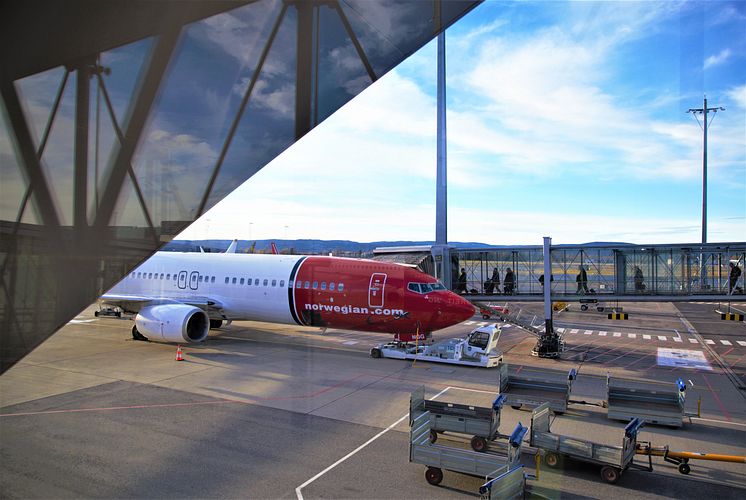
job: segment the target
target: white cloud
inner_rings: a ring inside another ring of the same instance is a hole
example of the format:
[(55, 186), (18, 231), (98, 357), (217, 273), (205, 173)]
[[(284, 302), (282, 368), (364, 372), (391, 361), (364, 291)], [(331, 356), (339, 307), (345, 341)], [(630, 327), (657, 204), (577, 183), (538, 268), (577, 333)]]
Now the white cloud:
[(726, 96), (737, 106), (743, 109), (746, 109), (746, 84), (740, 86), (734, 87), (730, 89), (726, 92)]
[(731, 54), (731, 50), (726, 48), (722, 50), (719, 54), (710, 56), (706, 58), (703, 64), (703, 69), (708, 69), (713, 66), (721, 64), (725, 62), (730, 58)]

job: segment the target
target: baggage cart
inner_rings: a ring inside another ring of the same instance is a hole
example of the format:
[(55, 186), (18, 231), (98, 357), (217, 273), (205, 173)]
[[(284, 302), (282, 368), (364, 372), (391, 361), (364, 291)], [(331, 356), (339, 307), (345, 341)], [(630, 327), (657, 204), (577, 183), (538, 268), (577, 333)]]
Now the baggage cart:
[(505, 395), (498, 395), (491, 407), (479, 407), (440, 401), (426, 400), (424, 396), (424, 386), (412, 392), (410, 399), (410, 416), (420, 412), (428, 411), (431, 417), (430, 424), (430, 440), (434, 443), (437, 439), (438, 433), (449, 432), (471, 435), (471, 448), (479, 452), (484, 451), (488, 445), (488, 441), (492, 441), (497, 437), (501, 410), (505, 400)]
[(611, 419), (628, 421), (633, 418), (638, 417), (648, 423), (671, 426), (677, 428), (683, 426), (686, 385), (680, 378), (674, 382), (664, 382), (618, 378), (607, 375), (607, 417)]
[[(643, 425), (643, 421), (637, 418), (633, 419), (624, 429), (621, 446), (614, 446), (601, 444), (586, 440), (550, 432), (550, 423), (551, 411), (548, 403), (544, 403), (534, 410), (532, 414), (530, 440), (530, 446), (544, 451), (544, 461), (547, 466), (555, 468), (560, 465), (563, 457), (567, 457), (577, 460), (601, 465), (600, 473), (603, 480), (611, 484), (616, 483), (624, 471), (632, 466), (636, 450), (637, 438), (640, 429)], [(652, 465), (644, 470), (652, 470)]]
[(528, 429), (519, 423), (509, 438), (507, 449), (507, 453), (503, 454), (492, 451), (478, 452), (466, 449), (450, 447), (430, 442), (431, 420), (431, 415), (427, 412), (416, 411), (411, 419), (409, 451), (410, 455), (409, 462), (426, 465), (425, 478), (430, 485), (438, 485), (443, 480), (443, 470), (489, 479), (498, 477), (503, 473), (514, 469), (519, 463), (523, 439)]
[(519, 409), (524, 405), (536, 407), (545, 402), (549, 403), (551, 409), (557, 413), (564, 413), (567, 409), (573, 382), (577, 375), (576, 369), (572, 369), (567, 373), (556, 371), (545, 371), (538, 375), (525, 375), (518, 373), (511, 373), (507, 363), (500, 363), (499, 368), (499, 382), (500, 394), (506, 394), (506, 403), (515, 409)]

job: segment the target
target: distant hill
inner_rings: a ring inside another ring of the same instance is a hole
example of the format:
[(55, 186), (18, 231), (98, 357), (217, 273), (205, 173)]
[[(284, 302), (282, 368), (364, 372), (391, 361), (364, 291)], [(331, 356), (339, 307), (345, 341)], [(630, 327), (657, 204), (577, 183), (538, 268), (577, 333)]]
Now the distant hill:
[[(307, 239), (294, 240), (276, 239), (266, 239), (262, 240), (238, 240), (237, 253), (248, 253), (251, 247), (255, 243), (254, 252), (259, 253), (269, 253), (273, 241), (280, 251), (289, 251), (294, 254), (327, 254), (331, 252), (337, 255), (370, 256), (375, 248), (384, 247), (399, 247), (432, 245), (434, 241), (381, 241), (364, 243), (347, 240), (329, 240)], [(233, 240), (223, 239), (209, 239), (207, 240), (173, 240), (164, 246), (163, 251), (192, 252), (199, 252), (200, 247), (207, 252), (224, 252)], [(494, 247), (516, 248), (538, 246), (536, 245), (490, 245), (478, 242), (449, 242), (452, 247), (474, 249)], [(627, 243), (603, 242), (594, 242), (577, 245), (556, 245), (561, 246), (587, 246), (610, 245), (616, 246), (627, 245)]]
[[(247, 252), (255, 242), (254, 252), (265, 253), (270, 251), (271, 245), (273, 241), (280, 251), (291, 249), (293, 254), (326, 254), (330, 252), (335, 254), (370, 255), (375, 248), (382, 247), (415, 246), (432, 245), (434, 241), (383, 241), (363, 243), (346, 240), (325, 240), (307, 239), (293, 240), (271, 239), (263, 240), (238, 240), (237, 253)], [(206, 252), (224, 252), (233, 240), (211, 239), (209, 240), (173, 240), (164, 246), (163, 251), (183, 251), (187, 252), (198, 251), (201, 246)], [(482, 248), (491, 246), (486, 244), (477, 242), (453, 242), (449, 245), (460, 248)]]

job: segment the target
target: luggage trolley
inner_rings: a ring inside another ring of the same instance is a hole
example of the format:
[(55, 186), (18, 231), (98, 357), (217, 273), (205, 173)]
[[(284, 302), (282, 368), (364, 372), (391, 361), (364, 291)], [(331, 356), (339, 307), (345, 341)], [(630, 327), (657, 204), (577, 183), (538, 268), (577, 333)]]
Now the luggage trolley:
[(500, 363), (499, 368), (499, 383), (500, 393), (507, 396), (506, 403), (515, 409), (519, 409), (524, 405), (535, 407), (545, 402), (549, 403), (552, 410), (558, 413), (566, 412), (573, 383), (577, 376), (577, 371), (571, 368), (567, 373), (555, 371), (545, 371), (538, 375), (523, 375), (519, 373), (510, 373), (507, 363)]
[[(547, 466), (554, 468), (560, 466), (562, 456), (578, 460), (601, 465), (600, 473), (603, 480), (611, 484), (616, 483), (624, 471), (632, 467), (637, 445), (637, 436), (644, 422), (636, 417), (625, 427), (621, 446), (605, 445), (578, 438), (552, 433), (550, 429), (550, 419), (551, 413), (548, 403), (544, 403), (533, 411), (531, 423), (530, 445), (544, 451), (544, 461)], [(652, 461), (649, 467), (638, 466), (647, 471), (652, 471)]]
[(473, 450), (480, 452), (485, 451), (488, 445), (488, 441), (492, 441), (497, 437), (501, 410), (506, 399), (504, 395), (498, 395), (490, 408), (472, 406), (424, 399), (424, 386), (412, 392), (410, 399), (410, 416), (425, 411), (430, 412), (430, 441), (434, 443), (437, 439), (438, 433), (449, 432), (472, 435), (470, 444)]
[(497, 478), (506, 472), (513, 470), (519, 465), (521, 449), (524, 437), (528, 429), (519, 423), (508, 439), (507, 454), (500, 454), (492, 451), (482, 452), (476, 452), (466, 449), (449, 447), (430, 442), (431, 416), (428, 412), (417, 411), (410, 422), (409, 462), (426, 465), (425, 478), (430, 485), (439, 485), (443, 478), (443, 469), (459, 473), (488, 479)]

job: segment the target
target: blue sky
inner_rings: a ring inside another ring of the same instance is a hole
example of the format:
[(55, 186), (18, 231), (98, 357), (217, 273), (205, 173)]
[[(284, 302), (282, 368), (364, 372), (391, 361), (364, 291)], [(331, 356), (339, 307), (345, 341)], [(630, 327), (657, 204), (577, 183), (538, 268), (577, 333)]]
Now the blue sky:
[[(746, 2), (485, 2), (447, 31), (449, 230), (450, 241), (478, 241), (496, 244), (540, 244), (542, 236), (552, 236), (555, 242), (620, 241), (647, 243), (700, 241), (702, 130), (687, 109), (701, 107), (704, 93), (712, 106), (726, 107), (712, 121), (709, 139), (709, 241), (742, 241), (746, 239)], [(435, 238), (435, 120), (436, 42), (432, 42), (362, 93), (231, 194), (182, 234), (182, 238), (311, 238), (367, 241)]]

